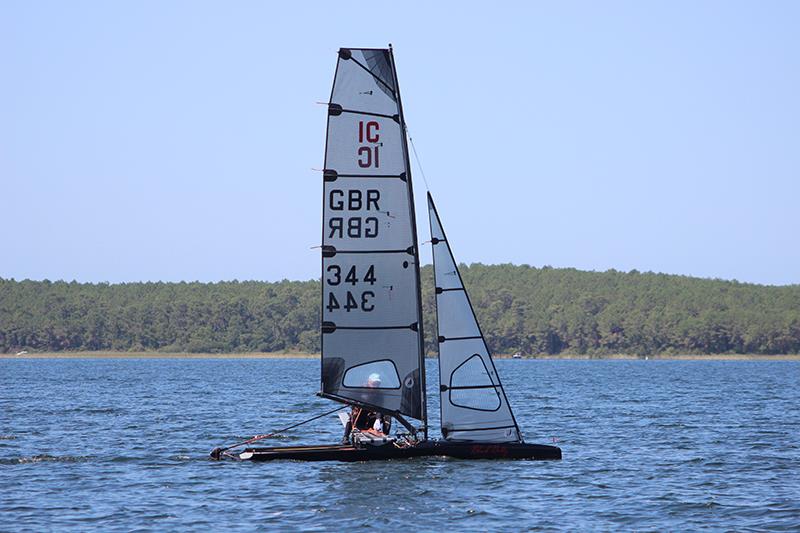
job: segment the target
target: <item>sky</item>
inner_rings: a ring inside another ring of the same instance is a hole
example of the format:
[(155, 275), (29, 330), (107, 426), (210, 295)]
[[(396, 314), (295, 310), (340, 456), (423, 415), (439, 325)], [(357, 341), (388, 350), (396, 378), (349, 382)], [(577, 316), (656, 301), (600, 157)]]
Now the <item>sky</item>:
[[(800, 283), (800, 47), (798, 2), (673, 1), (655, 2), (391, 2), (43, 2), (0, 2), (0, 277), (101, 282), (313, 279), (318, 277), (322, 189), (326, 110), (338, 48), (393, 46), (407, 124), (455, 254), (460, 262), (509, 263), (596, 270), (649, 271), (777, 285)], [(425, 185), (417, 165), (413, 169), (421, 242), (428, 239)]]

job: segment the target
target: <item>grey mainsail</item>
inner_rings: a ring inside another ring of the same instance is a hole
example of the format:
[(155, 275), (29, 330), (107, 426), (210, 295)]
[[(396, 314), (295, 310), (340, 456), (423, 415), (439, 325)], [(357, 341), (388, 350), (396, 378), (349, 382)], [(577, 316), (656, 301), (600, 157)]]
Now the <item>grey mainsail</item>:
[(428, 193), (428, 202), (433, 253), (438, 335), (442, 435), (446, 440), (484, 442), (521, 442), (522, 438), (479, 325), (431, 196)]
[(340, 401), (400, 414), (426, 421), (418, 250), (412, 188), (401, 103), (391, 49), (340, 49), (328, 113), (324, 176), (322, 255), (322, 377), (322, 396)]

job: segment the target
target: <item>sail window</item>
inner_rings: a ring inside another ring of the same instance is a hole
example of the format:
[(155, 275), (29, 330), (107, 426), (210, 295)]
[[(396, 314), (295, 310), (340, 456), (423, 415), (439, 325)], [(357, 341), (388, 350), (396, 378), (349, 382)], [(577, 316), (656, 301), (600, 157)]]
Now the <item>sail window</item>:
[(344, 386), (350, 388), (400, 389), (400, 379), (394, 364), (391, 360), (379, 360), (352, 367), (346, 371), (343, 381)]
[(450, 395), (450, 402), (455, 406), (482, 411), (495, 411), (500, 408), (501, 402), (498, 392), (480, 355), (474, 354), (455, 369), (451, 374), (449, 391)]

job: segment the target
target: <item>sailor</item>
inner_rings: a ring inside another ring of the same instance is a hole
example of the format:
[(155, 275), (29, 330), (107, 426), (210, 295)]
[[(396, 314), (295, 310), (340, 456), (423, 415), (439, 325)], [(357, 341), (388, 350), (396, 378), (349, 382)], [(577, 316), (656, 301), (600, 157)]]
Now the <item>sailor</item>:
[[(349, 442), (352, 431), (357, 431), (382, 437), (389, 433), (391, 426), (391, 418), (379, 412), (373, 412), (361, 407), (353, 406), (351, 412), (349, 420), (345, 427), (343, 442), (345, 443)], [(381, 376), (377, 373), (373, 373), (368, 376), (366, 388), (380, 388), (381, 382)]]

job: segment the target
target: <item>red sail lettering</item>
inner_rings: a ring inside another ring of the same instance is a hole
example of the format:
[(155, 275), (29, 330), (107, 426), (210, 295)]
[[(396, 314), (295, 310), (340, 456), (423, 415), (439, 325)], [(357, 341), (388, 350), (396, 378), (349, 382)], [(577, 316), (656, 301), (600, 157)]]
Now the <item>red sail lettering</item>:
[(372, 150), (368, 147), (365, 146), (358, 149), (358, 153), (359, 157), (358, 162), (359, 167), (364, 168), (368, 168), (372, 166)]
[(378, 143), (380, 136), (378, 132), (380, 128), (379, 122), (374, 121), (370, 121), (365, 124), (364, 121), (359, 121), (358, 132), (358, 137), (359, 143), (364, 143), (365, 139), (365, 129), (366, 131), (366, 141), (370, 143)]
[(378, 133), (379, 127), (379, 123), (375, 121), (371, 121), (366, 124), (366, 138), (368, 142), (373, 143), (377, 143), (380, 137)]

